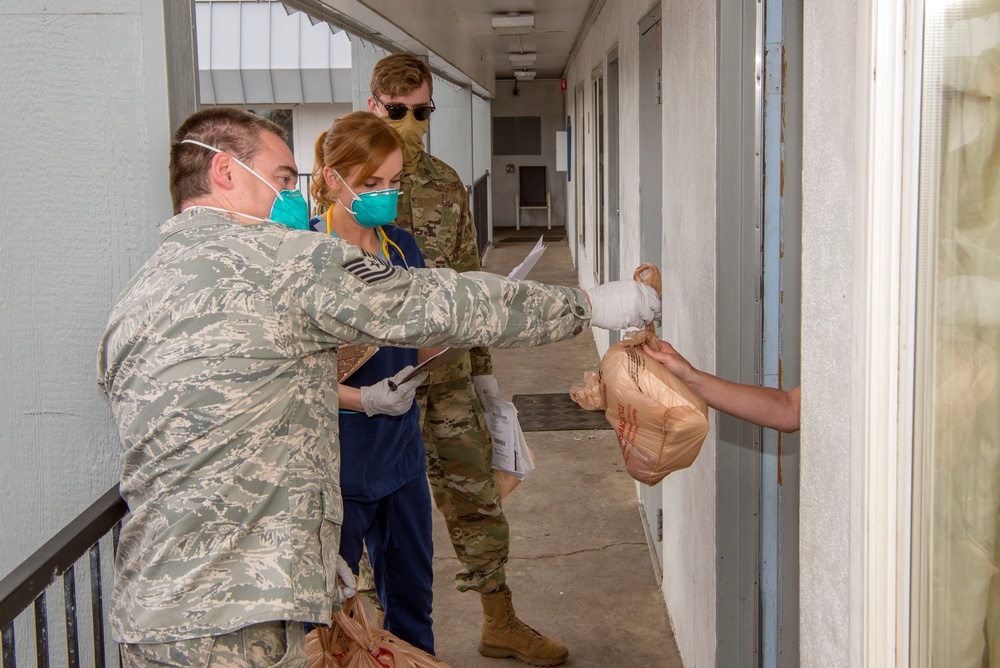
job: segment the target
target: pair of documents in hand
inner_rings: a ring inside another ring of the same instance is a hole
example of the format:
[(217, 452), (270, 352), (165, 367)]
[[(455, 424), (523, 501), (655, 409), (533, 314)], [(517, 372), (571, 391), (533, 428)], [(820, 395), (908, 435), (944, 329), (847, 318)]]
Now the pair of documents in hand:
[[(500, 489), (501, 497), (505, 497), (529, 473), (535, 468), (533, 457), (528, 447), (517, 416), (517, 410), (512, 402), (502, 400), (498, 397), (487, 396), (484, 408), (493, 448), (493, 467)], [(521, 263), (511, 271), (508, 277), (520, 280), (525, 279), (543, 253), (546, 247), (541, 236), (536, 244)]]
[[(486, 395), (484, 401), (485, 420), (489, 430), (493, 450), (492, 467), (496, 475), (502, 496), (506, 496), (535, 466), (518, 419), (515, 405), (498, 397)], [(400, 382), (405, 382), (422, 371), (430, 371), (468, 352), (464, 349), (447, 348), (419, 364), (406, 378)]]

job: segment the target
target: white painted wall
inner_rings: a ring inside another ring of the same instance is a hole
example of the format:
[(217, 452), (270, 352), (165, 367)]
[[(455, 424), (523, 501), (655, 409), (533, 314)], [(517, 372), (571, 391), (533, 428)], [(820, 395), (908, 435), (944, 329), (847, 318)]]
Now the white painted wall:
[[(293, 152), (300, 174), (312, 173), (315, 163), (315, 143), (321, 132), (327, 131), (336, 119), (352, 112), (352, 105), (348, 103), (340, 104), (310, 104), (298, 105), (293, 108)], [(299, 184), (304, 191), (306, 186), (303, 178)]]
[(428, 152), (454, 168), (466, 186), (471, 186), (474, 180), (473, 167), (472, 89), (468, 87), (460, 87), (434, 75), (433, 80), (433, 98), (436, 110), (431, 117), (429, 132), (425, 139), (425, 146)]
[(491, 113), (493, 102), (473, 94), (472, 101), (472, 132), (473, 154), (473, 181), (477, 180), (489, 171), (491, 167), (492, 149), (492, 124)]
[[(566, 175), (556, 171), (556, 132), (565, 129), (564, 97), (561, 93), (559, 81), (550, 79), (517, 82), (518, 95), (513, 94), (515, 81), (511, 80), (498, 81), (496, 85), (497, 96), (493, 104), (493, 115), (499, 117), (539, 116), (541, 126), (541, 151), (539, 155), (499, 155), (492, 158), (493, 182), (493, 220), (498, 227), (514, 227), (516, 223), (516, 197), (520, 185), (519, 167), (524, 166), (546, 166), (547, 187), (552, 199), (552, 226), (563, 227), (566, 219)], [(547, 225), (547, 215), (545, 209), (526, 209), (521, 212), (521, 227), (533, 227), (531, 235), (543, 234)], [(515, 172), (506, 172), (506, 165), (514, 165)]]
[[(662, 4), (663, 26), (663, 173), (663, 230), (664, 337), (676, 343), (694, 363), (707, 370), (714, 369), (715, 311), (716, 119), (715, 2), (711, 0), (664, 0)], [(663, 591), (681, 656), (686, 666), (713, 667), (716, 653), (715, 436), (711, 431), (693, 467), (670, 475), (663, 483), (664, 530), (663, 553)], [(568, 70), (567, 113), (573, 113), (574, 91), (581, 81), (586, 91), (585, 107), (591, 109), (592, 71), (606, 62), (607, 53), (617, 44), (620, 58), (621, 202), (621, 264), (623, 277), (639, 264), (639, 195), (638, 190), (640, 131), (636, 101), (638, 94), (638, 22), (655, 3), (630, 0), (608, 0)], [(580, 281), (585, 288), (593, 282), (593, 239), (588, 239), (588, 248), (577, 250)], [(586, 141), (587, 192), (593, 189), (593, 142)], [(574, 187), (569, 186), (567, 196), (571, 213)], [(597, 338), (603, 352), (608, 341)]]
[[(663, 28), (663, 198), (663, 337), (673, 342), (699, 368), (714, 371), (716, 356), (716, 237), (716, 8), (713, 0), (665, 0), (662, 4)], [(715, 547), (716, 503), (716, 431), (712, 430), (692, 468), (669, 475), (663, 486), (664, 538), (664, 591), (668, 605), (676, 611), (672, 618), (686, 666), (714, 666), (716, 641), (716, 551)]]
[[(579, 134), (586, 130), (576, 126), (575, 91), (582, 83), (585, 93), (584, 108), (591, 108), (591, 79), (593, 69), (606, 61), (607, 54), (617, 45), (619, 49), (620, 77), (620, 171), (621, 263), (623, 276), (629, 267), (638, 267), (639, 249), (639, 194), (638, 190), (639, 152), (638, 109), (633, 102), (638, 96), (638, 38), (637, 23), (656, 3), (650, 0), (608, 0), (589, 33), (567, 69), (567, 89), (564, 93), (566, 114), (573, 118), (573, 151), (578, 145)], [(567, 229), (574, 240), (578, 235), (576, 231), (583, 222), (577, 219), (579, 207), (575, 201), (577, 166), (581, 160), (587, 165), (588, 187), (592, 188), (593, 178), (592, 142), (586, 141), (584, 155), (572, 155), (573, 182), (567, 182)], [(570, 243), (580, 272), (581, 287), (585, 289), (594, 285), (592, 247), (580, 248)], [(606, 349), (606, 340), (601, 353)]]
[[(194, 56), (173, 58), (167, 52), (163, 0), (50, 0), (46, 3), (0, 2), (0, 284), (0, 484), (4, 501), (0, 506), (0, 575), (5, 575), (118, 481), (121, 451), (110, 413), (96, 385), (97, 345), (113, 303), (129, 278), (158, 245), (158, 225), (172, 214), (167, 185), (171, 103), (188, 100), (174, 109), (185, 116), (194, 110)], [(176, 19), (170, 30), (184, 32), (183, 18)], [(167, 60), (184, 67), (167, 74)]]
[(357, 37), (351, 37), (351, 43), (353, 102), (354, 110), (367, 110), (367, 101), (371, 94), (370, 83), (375, 64), (382, 58), (390, 54), (389, 52)]
[(859, 9), (867, 3), (850, 0), (835, 3), (807, 0), (804, 5), (802, 231), (802, 284), (801, 363), (802, 397), (800, 533), (800, 610), (801, 664), (804, 668), (855, 665), (850, 648), (850, 567), (853, 555), (860, 551), (861, 522), (852, 532), (851, 511), (860, 501), (851, 497), (852, 461), (851, 447), (854, 350), (859, 345), (857, 359), (863, 358), (863, 340), (852, 334), (858, 327), (854, 306), (855, 276), (864, 276), (865, 267), (854, 267), (859, 241), (864, 238), (865, 217), (856, 212), (864, 204), (856, 194), (863, 191), (864, 150), (859, 147), (867, 103), (859, 78), (858, 22), (866, 19)]

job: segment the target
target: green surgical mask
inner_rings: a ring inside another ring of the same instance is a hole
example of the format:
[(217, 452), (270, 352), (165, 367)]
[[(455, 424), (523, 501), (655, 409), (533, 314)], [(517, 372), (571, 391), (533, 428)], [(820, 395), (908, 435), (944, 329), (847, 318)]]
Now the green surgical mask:
[(397, 204), (399, 192), (398, 188), (387, 189), (356, 194), (338, 172), (334, 169), (334, 172), (353, 197), (350, 207), (345, 207), (356, 221), (364, 227), (372, 228), (391, 223), (395, 220), (397, 213)]

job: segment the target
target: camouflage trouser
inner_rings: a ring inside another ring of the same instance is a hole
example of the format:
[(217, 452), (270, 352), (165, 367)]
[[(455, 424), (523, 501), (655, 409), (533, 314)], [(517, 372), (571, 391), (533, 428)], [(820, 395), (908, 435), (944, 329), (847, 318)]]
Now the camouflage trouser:
[(248, 626), (228, 634), (157, 644), (120, 644), (123, 668), (162, 668), (166, 667), (195, 668), (306, 668), (306, 660), (303, 624), (299, 622), (272, 621)]
[(421, 411), (422, 429), (427, 455), (427, 473), (436, 506), (443, 514), (456, 555), (464, 569), (455, 575), (458, 591), (476, 590), (481, 593), (495, 592), (505, 584), (504, 566), (508, 558), (509, 542), (509, 527), (501, 506), (499, 491), (492, 470), (492, 448), (482, 409), (469, 376), (455, 381), (422, 387), (417, 396)]

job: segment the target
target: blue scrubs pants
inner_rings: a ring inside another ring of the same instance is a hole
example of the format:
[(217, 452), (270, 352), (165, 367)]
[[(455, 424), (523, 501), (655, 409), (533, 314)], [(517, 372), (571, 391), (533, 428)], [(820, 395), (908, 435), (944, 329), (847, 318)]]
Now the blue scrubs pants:
[(374, 502), (361, 502), (343, 499), (344, 515), (339, 553), (357, 575), (363, 547), (367, 547), (373, 569), (376, 591), (385, 613), (383, 628), (410, 644), (434, 655), (434, 644), (431, 614), (432, 610), (433, 556), (431, 501), (426, 476), (420, 476), (396, 491)]

